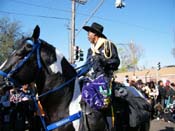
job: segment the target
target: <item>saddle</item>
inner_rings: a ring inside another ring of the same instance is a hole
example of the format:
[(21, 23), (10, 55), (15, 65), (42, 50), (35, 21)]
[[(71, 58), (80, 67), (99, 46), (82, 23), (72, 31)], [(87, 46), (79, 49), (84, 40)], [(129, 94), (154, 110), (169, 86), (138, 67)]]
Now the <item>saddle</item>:
[[(151, 105), (147, 102), (141, 94), (133, 87), (126, 87), (115, 83), (115, 84), (112, 85), (111, 102), (108, 108), (102, 109), (98, 109), (97, 111), (101, 112), (104, 116), (104, 120), (106, 125), (108, 125), (106, 127), (110, 129), (115, 127), (115, 124), (119, 122), (118, 121), (122, 122), (131, 127), (136, 127), (140, 125), (145, 122), (150, 120)], [(83, 98), (81, 102), (80, 102), (83, 114), (84, 119), (84, 123), (88, 128), (88, 124), (87, 117), (88, 117), (93, 113), (95, 109), (91, 107), (90, 106)], [(107, 120), (107, 117), (110, 117), (110, 121)]]
[(150, 120), (151, 114), (151, 106), (140, 92), (134, 87), (119, 86), (115, 88), (115, 97), (120, 99), (123, 100), (126, 104), (126, 108), (128, 108), (128, 115), (129, 123), (128, 123), (130, 127), (136, 127), (140, 125), (145, 122), (148, 122)]

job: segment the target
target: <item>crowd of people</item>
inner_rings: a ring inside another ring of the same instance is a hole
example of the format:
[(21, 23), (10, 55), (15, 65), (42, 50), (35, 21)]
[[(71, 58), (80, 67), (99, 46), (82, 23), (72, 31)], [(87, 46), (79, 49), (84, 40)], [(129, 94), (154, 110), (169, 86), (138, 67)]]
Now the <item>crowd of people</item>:
[[(37, 114), (37, 110), (32, 99), (32, 95), (35, 94), (35, 89), (28, 85), (23, 85), (20, 89), (14, 88), (10, 90), (5, 92), (5, 94), (0, 94), (0, 131), (23, 131), (26, 129), (28, 129), (32, 131), (36, 129), (37, 127), (36, 122), (37, 124), (40, 120)], [(175, 124), (175, 83), (171, 82), (172, 81), (166, 80), (167, 81), (160, 80), (156, 83), (155, 81), (150, 81), (145, 83), (140, 79), (137, 80), (133, 79), (130, 80), (128, 76), (126, 76), (124, 81), (121, 85), (132, 87), (138, 90), (151, 105), (152, 109), (152, 119), (163, 120), (169, 122), (174, 122)]]
[[(12, 89), (3, 94), (0, 95), (0, 130), (3, 131), (14, 131), (14, 127), (15, 125), (15, 129), (19, 131), (24, 129), (25, 128), (30, 128), (29, 126), (33, 123), (28, 123), (39, 118), (36, 114), (36, 109), (32, 100), (32, 92), (28, 85), (23, 85), (21, 89)], [(137, 89), (145, 98), (151, 104), (152, 110), (152, 119), (163, 120), (167, 121), (168, 122), (175, 122), (175, 85), (174, 83), (169, 81), (169, 80), (164, 81), (160, 80), (157, 83), (153, 81), (151, 81), (144, 83), (141, 79), (137, 80), (129, 80), (129, 76), (127, 76), (122, 84), (126, 86), (131, 86)]]
[(37, 114), (37, 110), (35, 106), (34, 102), (32, 99), (33, 92), (33, 88), (27, 84), (26, 84), (19, 88), (12, 88), (12, 89), (5, 92), (5, 94), (1, 94), (0, 97), (0, 131), (24, 131), (25, 129), (34, 130), (37, 125), (35, 127), (35, 125), (39, 119), (38, 115)]
[(140, 92), (151, 105), (152, 109), (152, 119), (163, 120), (167, 121), (168, 122), (175, 122), (175, 83), (170, 81), (171, 80), (160, 80), (157, 82), (156, 82), (152, 80), (144, 83), (143, 80), (139, 79), (131, 79), (131, 81), (127, 75), (126, 75), (124, 80), (122, 84), (123, 84), (126, 86), (130, 86), (134, 87)]

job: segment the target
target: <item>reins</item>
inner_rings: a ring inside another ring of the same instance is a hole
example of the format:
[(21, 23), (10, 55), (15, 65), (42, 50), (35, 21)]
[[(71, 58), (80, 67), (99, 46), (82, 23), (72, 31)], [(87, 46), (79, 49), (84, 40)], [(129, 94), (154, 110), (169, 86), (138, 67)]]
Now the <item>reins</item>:
[[(46, 125), (44, 118), (41, 114), (41, 111), (39, 110), (38, 103), (38, 99), (49, 94), (57, 91), (61, 89), (70, 83), (78, 77), (79, 77), (88, 71), (92, 64), (93, 63), (87, 63), (77, 68), (76, 70), (79, 70), (76, 75), (64, 83), (42, 94), (37, 97), (36, 98), (35, 94), (32, 94), (32, 98), (34, 102), (35, 106), (39, 112), (39, 116), (43, 126), (45, 130), (46, 131), (52, 130), (61, 126), (69, 122), (71, 122), (75, 120), (80, 118), (81, 116), (81, 112), (76, 113), (63, 119), (58, 121), (58, 122), (51, 124), (47, 126)], [(33, 45), (32, 51), (28, 53), (15, 67), (11, 71), (7, 73), (1, 70), (0, 71), (0, 75), (7, 79), (9, 81), (14, 85), (15, 85), (16, 81), (12, 78), (10, 77), (19, 70), (29, 59), (36, 50), (37, 56), (37, 63), (39, 71), (42, 67), (42, 66), (40, 58), (40, 51), (41, 43), (38, 39), (37, 43), (32, 42), (34, 41), (28, 40), (27, 39), (26, 43)]]
[(57, 91), (64, 87), (70, 83), (78, 77), (79, 77), (85, 73), (87, 72), (87, 69), (88, 71), (91, 66), (91, 64), (87, 63), (89, 64), (85, 64), (77, 68), (76, 70), (80, 69), (82, 69), (78, 71), (76, 75), (64, 83), (46, 92), (38, 96), (38, 98), (45, 96), (49, 94)]
[[(33, 100), (37, 109), (38, 110), (40, 115), (39, 116), (41, 120), (43, 126), (45, 130), (45, 131), (52, 130), (61, 126), (69, 122), (71, 122), (75, 120), (80, 118), (81, 116), (81, 112), (76, 113), (63, 119), (59, 121), (54, 123), (47, 126), (46, 125), (44, 118), (41, 115), (41, 113), (38, 106), (37, 101), (38, 101), (36, 97), (37, 96), (33, 97)], [(46, 92), (38, 96), (38, 98), (40, 98), (47, 95), (57, 91), (61, 89), (67, 85), (78, 77), (87, 72), (87, 71), (90, 67), (90, 64), (85, 64), (81, 66), (76, 69), (81, 69), (75, 76), (64, 83), (54, 88), (53, 89)], [(88, 68), (84, 68), (87, 66), (88, 66)]]
[(42, 66), (40, 58), (40, 51), (39, 53), (40, 49), (41, 43), (39, 40), (35, 43), (32, 42), (32, 44), (30, 40), (25, 41), (28, 43), (26, 44), (30, 44), (34, 46), (33, 47), (31, 51), (31, 52), (28, 53), (15, 67), (16, 68), (14, 68), (9, 72), (7, 73), (1, 70), (0, 71), (0, 75), (2, 76), (11, 82), (15, 85), (16, 82), (17, 84), (17, 81), (10, 77), (19, 70), (29, 59), (36, 50), (37, 58), (37, 63), (39, 70), (43, 67)]

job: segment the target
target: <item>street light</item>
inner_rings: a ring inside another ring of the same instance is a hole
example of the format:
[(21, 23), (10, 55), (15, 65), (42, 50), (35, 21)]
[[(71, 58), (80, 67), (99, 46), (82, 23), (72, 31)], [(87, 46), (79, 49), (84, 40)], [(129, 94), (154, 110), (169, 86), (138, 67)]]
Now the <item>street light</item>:
[(116, 8), (121, 8), (125, 7), (125, 2), (124, 4), (123, 0), (116, 0), (115, 4)]

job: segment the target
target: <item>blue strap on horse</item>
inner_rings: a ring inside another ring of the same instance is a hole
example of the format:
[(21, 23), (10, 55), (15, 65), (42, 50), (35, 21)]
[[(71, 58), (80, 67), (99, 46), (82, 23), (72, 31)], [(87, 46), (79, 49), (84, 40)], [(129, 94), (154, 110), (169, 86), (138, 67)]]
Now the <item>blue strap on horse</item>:
[(38, 42), (34, 44), (33, 42), (33, 47), (31, 52), (27, 54), (27, 56), (23, 58), (23, 60), (19, 62), (15, 68), (8, 73), (7, 77), (12, 75), (14, 73), (18, 71), (25, 63), (31, 56), (34, 52), (35, 50), (37, 53), (37, 58), (38, 68), (41, 69), (42, 65), (40, 59), (40, 53), (39, 55), (40, 48), (40, 44), (41, 46), (40, 42)]
[[(44, 118), (40, 115), (39, 115), (44, 128), (46, 131), (56, 129), (54, 128), (59, 128), (59, 127), (75, 120), (80, 118), (81, 116), (81, 112), (77, 112), (79, 113), (76, 113), (63, 119), (58, 121), (54, 123), (49, 125), (46, 128), (46, 124)], [(91, 66), (90, 65), (92, 64), (87, 63), (89, 64), (84, 64), (84, 65), (78, 68), (78, 69), (82, 68), (77, 74), (76, 76), (75, 76), (71, 79), (55, 88), (42, 94), (39, 96), (37, 97), (39, 98), (54, 92), (59, 90), (71, 82), (75, 79), (88, 71)], [(37, 103), (36, 98), (33, 98), (33, 99), (35, 103), (36, 108), (37, 106), (37, 110), (38, 110), (38, 106)]]
[(37, 54), (37, 59), (38, 67), (40, 70), (42, 66), (40, 58), (40, 52), (39, 54), (40, 48), (40, 44), (41, 46), (39, 39), (37, 43), (33, 43), (31, 40), (27, 40), (27, 43), (32, 45), (33, 47), (31, 52), (26, 55), (28, 56), (24, 57), (24, 59), (17, 64), (16, 67), (9, 72), (7, 73), (1, 70), (0, 71), (0, 75), (4, 77), (5, 78), (6, 78), (11, 82), (12, 82), (13, 84), (17, 82), (13, 79), (9, 77), (12, 75), (20, 69), (31, 56), (34, 52), (35, 50)]
[(82, 69), (78, 71), (77, 74), (78, 77), (82, 76), (82, 75), (87, 73), (91, 67), (92, 67), (93, 63), (87, 63), (85, 64), (80, 67), (76, 68), (76, 70), (80, 69)]
[(1, 70), (0, 71), (0, 75), (3, 76), (3, 77), (8, 79), (11, 83), (12, 84), (16, 83), (15, 82), (15, 80), (11, 78), (8, 78), (8, 74), (4, 72)]
[(0, 70), (0, 75), (4, 77), (7, 77), (8, 75), (8, 74)]
[(72, 115), (62, 119), (63, 120), (60, 120), (54, 123), (47, 126), (47, 130), (52, 130), (60, 127), (68, 123), (78, 119), (81, 117), (82, 113), (80, 111)]
[[(27, 43), (33, 45), (32, 51), (25, 57), (24, 58), (20, 63), (18, 63), (16, 67), (8, 73), (6, 73), (0, 70), (0, 75), (1, 75), (6, 78), (7, 78), (14, 83), (15, 81), (11, 78), (9, 77), (19, 70), (30, 57), (34, 52), (36, 49), (37, 53), (37, 58), (38, 68), (41, 69), (42, 65), (40, 59), (39, 51), (40, 49), (40, 42), (38, 43), (33, 43), (33, 42), (29, 40), (28, 42), (27, 40)], [(69, 122), (71, 122), (81, 117), (81, 113), (79, 112), (77, 113), (72, 115), (57, 122), (50, 125), (46, 128), (46, 126), (44, 118), (40, 115), (40, 118), (42, 122), (43, 126), (46, 131), (54, 129), (63, 125)], [(46, 95), (59, 90), (64, 87), (64, 86), (68, 84), (78, 77), (79, 77), (88, 71), (92, 64), (88, 63), (84, 65), (79, 68), (83, 68), (79, 71), (78, 71), (76, 76), (75, 76), (71, 79), (59, 86), (47, 92), (42, 94), (39, 96), (37, 97), (39, 98)], [(38, 111), (38, 106), (37, 101), (35, 96), (33, 96), (33, 98), (35, 105)]]
[(46, 125), (44, 118), (41, 114), (41, 110), (40, 112), (38, 105), (38, 100), (37, 100), (35, 95), (33, 93), (32, 98), (33, 100), (36, 108), (39, 113), (39, 116), (42, 124), (45, 130), (46, 131), (48, 131)]
[(81, 68), (83, 68), (81, 70), (76, 73), (78, 74), (64, 83), (56, 87), (51, 90), (48, 91), (44, 93), (37, 97), (39, 98), (54, 92), (59, 90), (67, 85), (71, 82), (78, 77), (79, 77), (85, 73), (89, 70), (92, 64), (88, 63), (89, 64), (84, 64), (84, 65), (78, 68), (78, 69)]

